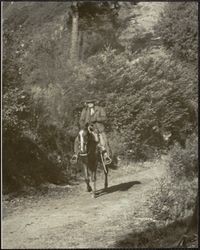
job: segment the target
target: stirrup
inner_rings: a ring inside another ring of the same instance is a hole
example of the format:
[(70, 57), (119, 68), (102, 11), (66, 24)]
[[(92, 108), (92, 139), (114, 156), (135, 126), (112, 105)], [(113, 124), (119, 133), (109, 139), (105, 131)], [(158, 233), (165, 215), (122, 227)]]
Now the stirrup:
[(87, 156), (87, 153), (79, 153), (79, 156)]
[(107, 165), (111, 164), (112, 160), (110, 157), (107, 157), (107, 159), (104, 159), (104, 163)]
[(103, 154), (107, 152), (105, 148), (100, 145), (97, 145), (99, 149), (99, 151)]
[(109, 156), (105, 150), (106, 154), (106, 156), (103, 155), (103, 160), (106, 165), (107, 165), (111, 164), (112, 160)]

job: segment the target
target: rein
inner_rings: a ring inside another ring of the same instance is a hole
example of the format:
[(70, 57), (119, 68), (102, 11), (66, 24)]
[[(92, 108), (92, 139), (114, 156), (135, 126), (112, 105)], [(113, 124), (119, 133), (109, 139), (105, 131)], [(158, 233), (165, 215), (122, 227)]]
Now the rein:
[[(88, 139), (89, 141), (89, 136), (90, 135), (94, 137), (93, 138), (93, 139), (96, 144), (98, 143), (99, 139), (99, 135), (97, 135), (98, 137), (98, 141), (94, 140), (97, 138), (93, 130), (93, 127), (89, 125), (87, 128), (88, 134), (89, 132)], [(107, 169), (104, 162), (102, 153), (103, 152), (99, 151), (103, 167), (106, 174), (108, 173)], [(88, 150), (87, 153), (81, 154), (79, 155), (83, 157), (84, 157), (88, 156), (91, 152), (90, 146), (88, 149), (88, 141), (87, 142), (87, 150)]]
[[(92, 135), (94, 139), (93, 139), (96, 144), (99, 140), (99, 137), (97, 142), (95, 139), (96, 139), (98, 135), (96, 136), (93, 130), (93, 128), (90, 124), (87, 128), (87, 132), (91, 135)], [(91, 153), (90, 148), (87, 153), (80, 153), (80, 156), (86, 156)], [(81, 134), (79, 134), (80, 138), (80, 143), (83, 143), (84, 139), (83, 141), (83, 135)], [(89, 139), (89, 135), (87, 135), (87, 139)], [(88, 141), (85, 143), (88, 144)]]
[[(103, 167), (106, 174), (108, 173), (107, 169), (104, 162), (102, 152), (101, 154), (101, 150), (100, 153), (99, 151), (100, 155)], [(92, 126), (88, 126), (88, 132), (94, 136), (95, 137)], [(89, 151), (88, 154), (90, 153)]]

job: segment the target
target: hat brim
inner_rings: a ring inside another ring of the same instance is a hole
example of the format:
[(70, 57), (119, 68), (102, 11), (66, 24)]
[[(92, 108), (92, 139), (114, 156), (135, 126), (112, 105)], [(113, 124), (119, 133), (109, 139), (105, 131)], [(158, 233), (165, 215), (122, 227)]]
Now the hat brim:
[(89, 99), (91, 100), (86, 100), (85, 103), (96, 103), (98, 101), (95, 99)]

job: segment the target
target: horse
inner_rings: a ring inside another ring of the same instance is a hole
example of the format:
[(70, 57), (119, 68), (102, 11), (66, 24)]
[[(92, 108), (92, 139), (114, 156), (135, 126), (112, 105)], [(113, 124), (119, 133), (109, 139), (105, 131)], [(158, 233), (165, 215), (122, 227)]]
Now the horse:
[[(80, 151), (79, 158), (83, 166), (84, 170), (85, 180), (88, 192), (92, 192), (92, 197), (96, 199), (96, 174), (98, 163), (99, 161), (103, 166), (104, 174), (105, 178), (104, 185), (105, 190), (108, 186), (108, 166), (104, 163), (101, 149), (99, 146), (99, 138), (98, 133), (94, 131), (92, 126), (87, 125), (85, 129), (80, 131), (79, 135), (80, 147)], [(90, 178), (91, 176), (91, 180), (93, 184), (93, 189), (90, 185)]]

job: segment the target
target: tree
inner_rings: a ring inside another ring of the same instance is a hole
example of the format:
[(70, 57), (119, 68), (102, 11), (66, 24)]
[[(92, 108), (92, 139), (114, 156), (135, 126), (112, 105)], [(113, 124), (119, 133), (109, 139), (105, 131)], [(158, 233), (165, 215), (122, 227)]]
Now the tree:
[(86, 58), (91, 55), (96, 53), (106, 45), (111, 44), (114, 46), (120, 46), (117, 40), (117, 29), (119, 26), (118, 18), (118, 14), (120, 7), (119, 3), (109, 2), (76, 2), (71, 4), (71, 8), (70, 17), (67, 24), (71, 27), (71, 41), (70, 56), (70, 60), (75, 61)]
[(77, 2), (73, 2), (71, 7), (72, 19), (71, 39), (70, 57), (70, 61), (71, 60), (73, 64), (77, 62), (78, 56), (78, 34), (79, 30), (78, 29), (79, 17), (78, 8), (78, 4)]
[(181, 60), (192, 63), (197, 67), (198, 42), (198, 6), (197, 2), (172, 2), (167, 4), (164, 10), (158, 23), (155, 28), (157, 35), (160, 36), (166, 48), (170, 50), (173, 54), (181, 59)]

